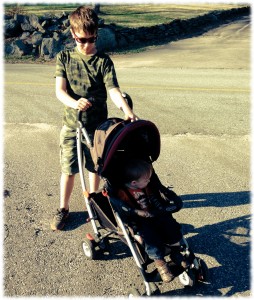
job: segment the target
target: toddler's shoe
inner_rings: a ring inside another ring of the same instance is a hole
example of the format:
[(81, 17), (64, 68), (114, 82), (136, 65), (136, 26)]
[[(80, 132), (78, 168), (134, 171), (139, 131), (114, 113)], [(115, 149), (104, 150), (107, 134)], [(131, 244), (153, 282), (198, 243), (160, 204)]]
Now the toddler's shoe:
[(174, 278), (174, 276), (171, 272), (166, 262), (162, 260), (156, 260), (155, 263), (157, 269), (161, 277), (162, 281), (167, 283), (171, 282)]

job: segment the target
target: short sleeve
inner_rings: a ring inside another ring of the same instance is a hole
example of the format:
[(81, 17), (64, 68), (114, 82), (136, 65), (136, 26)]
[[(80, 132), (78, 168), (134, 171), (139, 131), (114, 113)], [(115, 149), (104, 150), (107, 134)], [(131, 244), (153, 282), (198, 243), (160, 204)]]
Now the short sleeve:
[(115, 70), (114, 65), (111, 59), (108, 56), (108, 60), (107, 58), (104, 65), (103, 76), (103, 80), (105, 85), (108, 91), (109, 90), (113, 88), (118, 88), (119, 86), (117, 79), (116, 73)]
[(57, 54), (56, 63), (56, 69), (54, 77), (57, 78), (55, 77), (60, 77), (67, 78), (66, 74), (66, 70), (64, 61), (64, 57), (63, 52), (61, 52)]

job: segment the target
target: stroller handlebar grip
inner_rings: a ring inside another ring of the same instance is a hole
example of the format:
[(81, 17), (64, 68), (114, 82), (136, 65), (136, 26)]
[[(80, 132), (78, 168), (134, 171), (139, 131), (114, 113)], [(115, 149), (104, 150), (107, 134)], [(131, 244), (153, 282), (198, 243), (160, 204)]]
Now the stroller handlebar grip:
[(79, 110), (77, 112), (77, 118), (79, 124), (81, 122), (82, 112), (83, 111)]

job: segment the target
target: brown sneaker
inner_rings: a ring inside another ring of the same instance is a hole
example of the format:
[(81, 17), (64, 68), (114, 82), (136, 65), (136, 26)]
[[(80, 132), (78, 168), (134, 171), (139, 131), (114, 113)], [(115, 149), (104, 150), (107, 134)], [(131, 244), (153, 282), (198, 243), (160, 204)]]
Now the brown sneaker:
[(156, 260), (155, 263), (157, 269), (161, 277), (162, 281), (167, 283), (171, 282), (174, 278), (174, 276), (171, 272), (166, 262), (162, 260)]
[(65, 222), (69, 215), (69, 210), (66, 210), (63, 208), (59, 210), (58, 209), (50, 225), (52, 230), (54, 231), (57, 230), (61, 230), (65, 226)]

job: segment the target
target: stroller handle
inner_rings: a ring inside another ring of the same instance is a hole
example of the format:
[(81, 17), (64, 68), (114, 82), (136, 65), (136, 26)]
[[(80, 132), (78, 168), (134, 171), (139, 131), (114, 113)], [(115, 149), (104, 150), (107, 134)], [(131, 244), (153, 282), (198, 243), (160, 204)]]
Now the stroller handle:
[(82, 122), (81, 119), (82, 115), (82, 111), (80, 110), (77, 111), (77, 116), (78, 124), (81, 125), (78, 123)]
[(82, 111), (80, 110), (78, 110), (77, 113), (78, 127), (79, 125), (78, 130), (81, 131), (84, 137), (89, 148), (93, 147), (92, 146), (92, 143), (90, 138), (82, 122)]
[(130, 96), (131, 95), (128, 95), (125, 91), (124, 93), (123, 91), (122, 96), (125, 100), (131, 109), (133, 109), (133, 102)]

